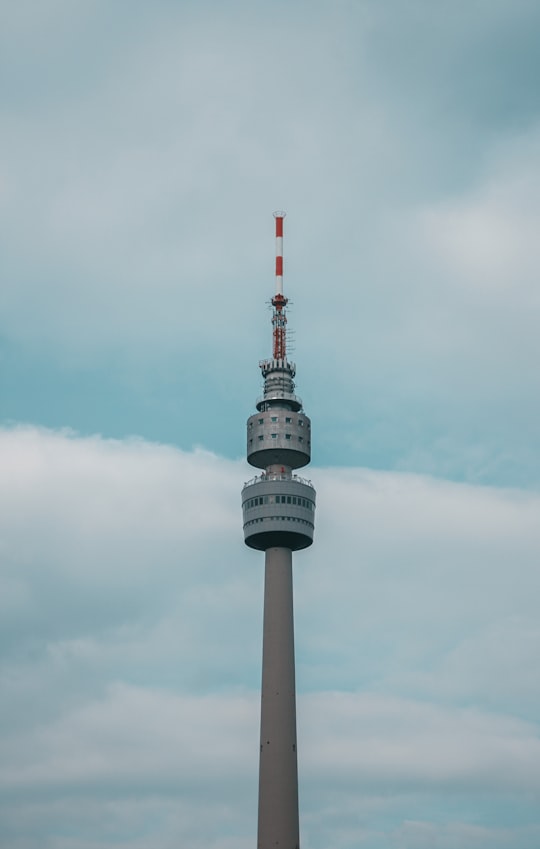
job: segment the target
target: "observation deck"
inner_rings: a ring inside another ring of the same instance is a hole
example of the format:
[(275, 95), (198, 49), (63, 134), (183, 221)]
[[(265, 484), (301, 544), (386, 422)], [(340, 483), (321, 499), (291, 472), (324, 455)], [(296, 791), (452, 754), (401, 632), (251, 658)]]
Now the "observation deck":
[(251, 466), (262, 469), (281, 464), (293, 469), (300, 468), (308, 464), (311, 457), (311, 420), (302, 412), (295, 412), (290, 409), (274, 406), (253, 415), (247, 420), (247, 459)]
[(306, 548), (313, 543), (316, 494), (311, 482), (296, 475), (270, 473), (256, 477), (245, 483), (242, 493), (243, 522), (245, 543), (251, 548), (262, 550), (275, 546), (298, 550)]

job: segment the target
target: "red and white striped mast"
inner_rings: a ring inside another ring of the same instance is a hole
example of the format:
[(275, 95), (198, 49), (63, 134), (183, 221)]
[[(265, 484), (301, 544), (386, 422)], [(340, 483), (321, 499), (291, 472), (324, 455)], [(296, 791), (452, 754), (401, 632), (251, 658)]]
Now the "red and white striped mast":
[(286, 212), (278, 211), (274, 212), (275, 222), (276, 251), (275, 270), (275, 279), (276, 285), (275, 294), (271, 302), (274, 309), (272, 318), (273, 330), (273, 358), (277, 360), (286, 360), (286, 329), (287, 321), (285, 308), (289, 300), (283, 295), (283, 223)]

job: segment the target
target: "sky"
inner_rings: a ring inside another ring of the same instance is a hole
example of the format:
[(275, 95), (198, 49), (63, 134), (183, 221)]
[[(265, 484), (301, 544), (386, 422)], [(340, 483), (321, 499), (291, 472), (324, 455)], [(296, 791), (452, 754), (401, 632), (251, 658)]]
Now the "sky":
[(264, 558), (243, 546), (239, 490), (254, 471), (245, 462), (245, 423), (262, 388), (258, 362), (270, 354), (275, 209), (285, 209), (285, 283), (298, 390), (313, 426), (312, 480), (318, 492), (314, 547), (294, 555), (301, 838), (303, 849), (533, 849), (540, 845), (540, 619), (539, 287), (540, 245), (540, 5), (532, 0), (472, 0), (438, 4), (427, 0), (292, 0), (266, 1), (0, 0), (0, 610), (0, 848), (13, 849), (246, 849), (255, 845)]

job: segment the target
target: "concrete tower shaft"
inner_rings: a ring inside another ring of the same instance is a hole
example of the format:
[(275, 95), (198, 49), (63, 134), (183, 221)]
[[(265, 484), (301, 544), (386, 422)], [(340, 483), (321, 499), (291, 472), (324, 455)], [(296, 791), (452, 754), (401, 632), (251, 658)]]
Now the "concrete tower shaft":
[(258, 849), (282, 848), (295, 849), (299, 846), (298, 795), (294, 645), (292, 562), (292, 550), (281, 547), (273, 547), (266, 550), (263, 640), (263, 669), (261, 695), (261, 721), (258, 820)]
[(316, 494), (311, 482), (294, 474), (293, 470), (307, 466), (311, 457), (311, 422), (303, 410), (302, 401), (295, 393), (295, 364), (287, 360), (286, 344), (287, 300), (283, 294), (283, 213), (276, 213), (276, 290), (272, 302), (272, 358), (260, 362), (265, 392), (256, 402), (257, 412), (247, 420), (247, 461), (263, 473), (244, 484), (242, 499), (245, 543), (252, 548), (265, 551), (265, 577), (259, 791), (258, 849), (298, 849), (299, 845), (293, 602), (292, 577), (292, 552), (310, 546), (313, 540)]

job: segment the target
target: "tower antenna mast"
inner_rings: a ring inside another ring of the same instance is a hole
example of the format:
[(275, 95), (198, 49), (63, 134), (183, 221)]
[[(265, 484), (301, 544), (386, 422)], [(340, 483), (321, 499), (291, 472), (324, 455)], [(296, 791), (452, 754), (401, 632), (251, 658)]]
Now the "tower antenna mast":
[(286, 212), (278, 211), (274, 213), (275, 223), (276, 252), (275, 269), (275, 293), (272, 299), (273, 313), (272, 319), (273, 329), (273, 358), (276, 360), (286, 360), (286, 328), (287, 322), (286, 311), (286, 307), (288, 300), (283, 293), (283, 223)]

